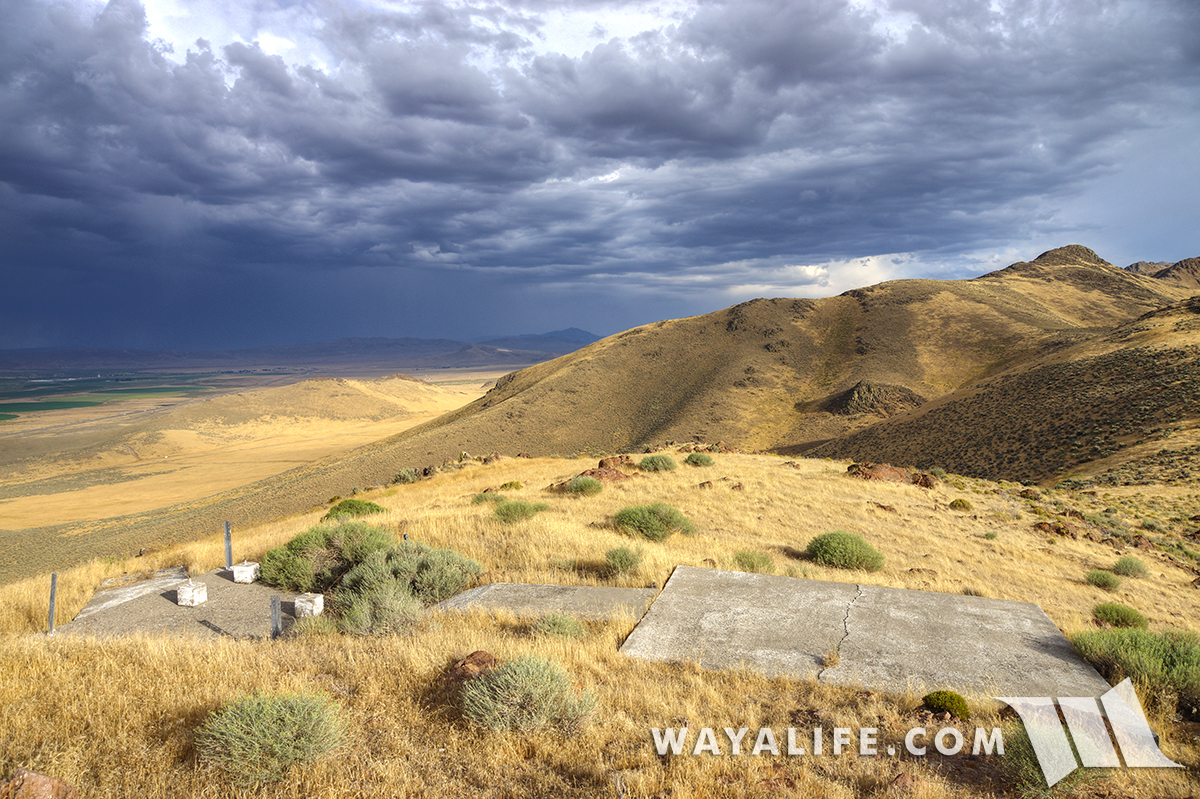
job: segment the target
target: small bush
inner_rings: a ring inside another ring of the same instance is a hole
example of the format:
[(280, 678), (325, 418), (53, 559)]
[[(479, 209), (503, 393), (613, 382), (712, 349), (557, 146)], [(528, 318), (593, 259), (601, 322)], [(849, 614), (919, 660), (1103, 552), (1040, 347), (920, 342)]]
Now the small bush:
[(870, 571), (877, 571), (882, 568), (885, 557), (860, 536), (840, 530), (835, 530), (816, 537), (810, 541), (806, 550), (807, 556), (819, 564), (839, 568)]
[(395, 536), (386, 530), (359, 522), (344, 521), (340, 524), (317, 526), (299, 534), (286, 544), (268, 551), (262, 560), (261, 571), (264, 582), (298, 593), (311, 591), (324, 592), (338, 583), (345, 572), (364, 559), (373, 551), (387, 550), (396, 545)]
[(928, 468), (927, 473), (936, 477), (945, 477), (947, 471), (942, 467), (933, 467), (929, 469)]
[(540, 619), (532, 626), (531, 631), (535, 635), (548, 637), (579, 638), (587, 635), (587, 629), (577, 620), (569, 616), (561, 614), (548, 614)]
[(769, 573), (773, 571), (773, 563), (771, 557), (765, 554), (748, 550), (742, 550), (735, 553), (733, 560), (736, 566), (743, 571), (755, 573)]
[(1121, 582), (1120, 578), (1111, 572), (1102, 570), (1091, 570), (1085, 574), (1085, 580), (1091, 585), (1107, 591), (1115, 591), (1120, 586)]
[(515, 490), (520, 490), (524, 488), (524, 484), (519, 481), (508, 481), (500, 486), (500, 491)]
[(597, 699), (590, 692), (576, 693), (570, 678), (564, 670), (543, 658), (527, 655), (506, 663), (467, 682), (461, 692), (460, 698), (463, 715), (476, 724), (491, 730), (527, 730), (552, 727), (571, 733), (585, 726), (595, 709)]
[(973, 510), (973, 505), (968, 500), (961, 498), (957, 498), (950, 502), (949, 506), (951, 510), (966, 512)]
[(200, 759), (218, 765), (238, 783), (248, 784), (282, 780), (292, 765), (312, 762), (340, 746), (345, 741), (346, 729), (336, 704), (327, 697), (295, 694), (266, 695), (261, 694), (231, 702), (212, 714), (196, 733), (196, 746)]
[(1119, 603), (1100, 603), (1093, 608), (1093, 616), (1098, 621), (1106, 623), (1114, 627), (1137, 627), (1144, 628), (1148, 627), (1148, 621), (1142, 614), (1135, 609)]
[(984, 536), (986, 540), (994, 540), (998, 537), (998, 533), (994, 531), (989, 531)]
[(965, 699), (958, 693), (947, 690), (938, 690), (923, 697), (922, 701), (926, 708), (933, 712), (948, 712), (954, 717), (963, 721), (969, 720), (971, 714)]
[(662, 541), (674, 532), (678, 532), (689, 535), (695, 532), (695, 525), (676, 508), (661, 502), (649, 505), (629, 506), (617, 512), (613, 519), (618, 529), (630, 535), (638, 535), (653, 541)]
[(676, 470), (677, 466), (676, 462), (670, 457), (666, 455), (649, 455), (641, 460), (637, 467), (643, 471), (651, 472)]
[(494, 512), (497, 517), (506, 523), (513, 523), (530, 519), (540, 512), (550, 507), (544, 503), (534, 503), (523, 500), (505, 500), (496, 505)]
[(394, 477), (392, 482), (395, 484), (409, 484), (417, 482), (421, 479), (421, 474), (416, 468), (406, 467), (401, 469)]
[(1144, 562), (1137, 558), (1132, 556), (1122, 556), (1110, 570), (1115, 574), (1126, 577), (1137, 578), (1146, 577), (1148, 570)]
[(567, 491), (572, 494), (578, 496), (593, 496), (601, 492), (603, 488), (601, 481), (593, 477), (587, 476), (577, 476), (570, 481), (567, 486)]
[(714, 461), (711, 456), (697, 452), (693, 452), (685, 458), (684, 463), (690, 466), (699, 467), (713, 466)]
[(1139, 697), (1151, 708), (1183, 713), (1200, 720), (1200, 636), (1194, 632), (1168, 631), (1156, 634), (1138, 627), (1080, 632), (1071, 638), (1072, 643), (1081, 656), (1097, 669), (1113, 685), (1129, 677), (1139, 688)]
[(375, 503), (369, 501), (352, 499), (347, 499), (341, 501), (322, 517), (321, 522), (333, 520), (340, 516), (349, 518), (365, 516), (384, 512), (385, 508)]
[(357, 635), (382, 635), (402, 632), (420, 619), (423, 607), (421, 603), (401, 582), (391, 581), (375, 583), (356, 591), (339, 593), (336, 605), (338, 613), (337, 625), (340, 632)]
[(606, 560), (609, 572), (618, 575), (627, 575), (635, 573), (639, 569), (642, 559), (641, 549), (635, 550), (625, 547), (617, 547), (606, 552)]
[(503, 502), (506, 498), (502, 493), (491, 491), (477, 493), (472, 499), (471, 505), (483, 504), (487, 502), (496, 503)]

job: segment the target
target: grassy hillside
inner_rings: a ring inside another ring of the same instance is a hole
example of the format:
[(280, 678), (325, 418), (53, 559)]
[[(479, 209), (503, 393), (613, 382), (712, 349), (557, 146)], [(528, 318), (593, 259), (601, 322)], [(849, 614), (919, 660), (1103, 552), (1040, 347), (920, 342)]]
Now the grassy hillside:
[[(1100, 478), (1101, 482), (1189, 481), (1200, 473), (1192, 451), (1200, 440), (1200, 296), (1149, 313), (1098, 338), (1033, 360), (909, 412), (815, 449), (812, 454), (944, 467), (957, 472), (999, 479), (1057, 481), (1066, 478)], [(1174, 472), (1150, 467), (1175, 464)]]
[[(432, 616), (400, 638), (302, 637), (275, 642), (192, 642), (167, 638), (90, 641), (27, 638), (46, 623), (46, 578), (0, 587), (0, 730), (0, 774), (20, 765), (66, 778), (88, 796), (395, 796), (574, 797), (881, 796), (899, 772), (912, 775), (924, 799), (1001, 796), (1008, 787), (997, 758), (961, 759), (730, 757), (658, 758), (651, 744), (650, 727), (879, 727), (885, 744), (912, 726), (948, 726), (923, 714), (917, 696), (895, 696), (738, 672), (707, 672), (685, 664), (650, 664), (616, 653), (633, 620), (591, 624), (584, 639), (539, 639), (525, 622), (503, 615)], [(714, 454), (715, 465), (649, 474), (607, 486), (595, 497), (574, 498), (544, 489), (596, 464), (585, 459), (505, 459), (485, 465), (473, 460), (418, 483), (361, 493), (388, 510), (376, 519), (395, 533), (474, 557), (484, 566), (483, 581), (660, 586), (676, 564), (738, 569), (739, 552), (768, 557), (773, 573), (1038, 602), (1067, 633), (1090, 628), (1092, 606), (1112, 599), (1142, 611), (1153, 629), (1200, 630), (1200, 593), (1191, 587), (1187, 518), (1200, 513), (1198, 494), (1109, 488), (1088, 492), (1050, 491), (949, 475), (934, 488), (851, 479), (844, 462)], [(274, 786), (242, 789), (196, 761), (195, 730), (209, 712), (242, 693), (285, 690), (322, 691), (334, 698), (352, 723), (350, 745)], [(593, 724), (573, 738), (550, 732), (494, 734), (462, 721), (439, 685), (447, 665), (479, 648), (504, 658), (537, 653), (565, 667), (578, 685), (600, 696)], [(1167, 754), (1190, 770), (1124, 769), (1084, 788), (1085, 796), (1187, 797), (1200, 778), (1200, 748), (1190, 727), (1160, 712), (1153, 718)], [(81, 607), (99, 580), (129, 570), (184, 562), (196, 573), (223, 563), (220, 538), (212, 538), (124, 563), (95, 563), (59, 575), (59, 622), (65, 622)], [(799, 554), (813, 536), (835, 528), (861, 534), (886, 556), (883, 570), (867, 574), (820, 567)], [(696, 536), (675, 535), (660, 543), (632, 539), (609, 524), (618, 508), (655, 501), (669, 502), (697, 524)], [(235, 556), (256, 559), (317, 521), (322, 509), (237, 533)], [(497, 519), (490, 503), (472, 503), (477, 493), (512, 481), (525, 485), (504, 493), (550, 506), (531, 520), (506, 525)], [(1146, 578), (1125, 580), (1114, 594), (1089, 585), (1083, 575), (1133, 552), (1149, 566)], [(633, 576), (612, 578), (603, 568), (606, 551), (617, 546), (642, 547), (644, 564)], [(997, 703), (969, 694), (975, 717), (963, 729), (1002, 723)], [(1033, 526), (1046, 520), (1074, 524), (1076, 539), (1044, 533)], [(1137, 533), (1163, 542), (1149, 551), (1128, 548)], [(951, 509), (954, 500), (969, 502), (969, 510)]]

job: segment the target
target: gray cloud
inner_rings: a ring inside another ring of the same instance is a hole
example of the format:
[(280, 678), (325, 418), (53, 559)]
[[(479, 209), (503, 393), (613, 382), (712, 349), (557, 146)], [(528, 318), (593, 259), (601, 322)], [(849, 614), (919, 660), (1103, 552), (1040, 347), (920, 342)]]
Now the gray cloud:
[[(359, 11), (312, 5), (329, 65), (291, 61), (252, 43), (176, 43), (181, 59), (148, 38), (146, 15), (136, 0), (112, 0), (94, 16), (36, 0), (0, 0), (0, 227), (6, 242), (0, 270), (10, 290), (0, 300), (0, 347), (81, 343), (200, 346), (344, 335), (470, 335), (476, 332), (525, 332), (587, 320), (600, 332), (735, 301), (739, 285), (820, 287), (789, 266), (892, 253), (913, 253), (896, 275), (982, 251), (1034, 242), (1066, 243), (1082, 225), (1061, 211), (1119, 167), (1145, 131), (1198, 118), (1200, 15), (1193, 3), (1110, 0), (892, 0), (874, 11), (839, 0), (703, 2), (676, 25), (598, 44), (578, 58), (545, 51), (543, 29), (556, 4), (514, 1), (481, 8), (430, 1), (403, 11)], [(202, 325), (236, 290), (254, 294), (219, 331)], [(464, 295), (483, 291), (504, 303), (470, 300), (471, 316), (458, 314)], [(619, 15), (620, 3), (577, 3)], [(297, 320), (296, 303), (324, 315)], [(837, 274), (821, 272), (825, 287), (839, 288)]]

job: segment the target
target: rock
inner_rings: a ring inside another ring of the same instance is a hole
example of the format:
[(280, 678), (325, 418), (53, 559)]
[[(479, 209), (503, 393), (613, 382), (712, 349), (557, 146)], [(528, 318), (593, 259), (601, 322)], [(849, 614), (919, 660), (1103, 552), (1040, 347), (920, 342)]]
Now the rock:
[(602, 469), (616, 469), (622, 465), (632, 465), (633, 463), (631, 456), (627, 454), (602, 458), (599, 462), (598, 467)]
[(893, 506), (876, 502), (871, 503), (876, 507), (880, 509), (893, 514), (898, 513), (897, 509)]
[(706, 565), (712, 568), (716, 568), (717, 564), (715, 560), (711, 558), (705, 558), (702, 562)]
[(1200, 589), (1200, 576), (1192, 581), (1191, 585), (1193, 588)]
[(606, 468), (602, 467), (584, 471), (578, 476), (583, 476), (592, 477), (603, 482), (616, 482), (629, 479), (631, 477), (615, 468)]
[(520, 452), (515, 457), (519, 458), (530, 459), (532, 456), (527, 452)]
[(1055, 535), (1072, 539), (1078, 539), (1078, 531), (1074, 526), (1064, 522), (1055, 521), (1053, 522), (1039, 522), (1034, 525), (1034, 529), (1041, 532)]
[(745, 491), (743, 484), (739, 482), (731, 486), (731, 490), (736, 491)]
[(463, 685), (473, 679), (496, 668), (499, 664), (496, 658), (488, 652), (478, 649), (452, 665), (443, 676), (443, 684), (448, 695), (456, 702)]
[(911, 568), (907, 571), (910, 573), (923, 575), (931, 577), (937, 577), (938, 573), (936, 570), (925, 568), (918, 568)]
[(903, 795), (912, 794), (916, 791), (920, 784), (919, 780), (907, 772), (901, 772), (889, 785), (887, 789), (889, 794)]
[(868, 462), (850, 464), (847, 470), (848, 475), (861, 479), (870, 480), (908, 483), (912, 480), (911, 471), (886, 464), (880, 464)]
[(782, 465), (797, 469), (801, 469), (802, 465), (796, 461), (787, 461)]
[(937, 481), (935, 477), (929, 474), (919, 472), (912, 475), (911, 483), (923, 488), (931, 489), (936, 487)]
[(6, 782), (0, 782), (0, 799), (70, 799), (77, 796), (76, 790), (62, 780), (33, 772), (23, 768), (17, 768), (12, 779)]
[(712, 481), (705, 481), (697, 485), (697, 488), (702, 489), (712, 489), (714, 486)]

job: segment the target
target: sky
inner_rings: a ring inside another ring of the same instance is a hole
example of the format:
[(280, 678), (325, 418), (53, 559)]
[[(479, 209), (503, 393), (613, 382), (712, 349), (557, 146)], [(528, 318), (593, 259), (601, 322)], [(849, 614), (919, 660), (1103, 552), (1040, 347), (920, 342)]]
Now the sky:
[(652, 321), (714, 311), (757, 296), (821, 297), (891, 278), (974, 276), (1067, 244), (1085, 244), (1119, 267), (1140, 260), (1173, 262), (1200, 254), (1200, 3), (1191, 0), (502, 0), (475, 4), (453, 0), (0, 0), (0, 348), (71, 347), (208, 349), (325, 341), (352, 336), (482, 338), (581, 327), (603, 336)]

